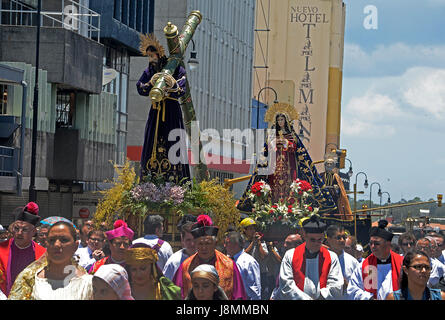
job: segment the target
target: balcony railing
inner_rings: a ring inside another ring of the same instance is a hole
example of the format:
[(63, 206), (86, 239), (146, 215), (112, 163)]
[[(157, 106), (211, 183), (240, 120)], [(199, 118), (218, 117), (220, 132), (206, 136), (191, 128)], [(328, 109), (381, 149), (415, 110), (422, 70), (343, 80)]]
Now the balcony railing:
[[(45, 27), (64, 28), (70, 30), (90, 39), (100, 42), (100, 15), (94, 11), (74, 0), (61, 0), (61, 6), (60, 11), (41, 11), (40, 26)], [(0, 2), (0, 25), (29, 26), (35, 26), (37, 18), (37, 10), (16, 0), (11, 0), (8, 2)]]

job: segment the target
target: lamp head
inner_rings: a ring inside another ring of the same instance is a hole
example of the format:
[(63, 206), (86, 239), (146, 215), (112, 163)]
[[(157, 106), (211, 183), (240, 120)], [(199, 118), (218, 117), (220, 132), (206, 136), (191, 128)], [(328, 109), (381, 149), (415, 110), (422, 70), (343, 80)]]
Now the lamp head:
[(350, 179), (353, 175), (352, 165), (351, 167), (350, 165), (349, 169), (348, 173), (347, 173)]
[(369, 180), (365, 179), (364, 187), (367, 188), (368, 188), (369, 184), (368, 185), (368, 181)]
[(190, 70), (194, 70), (198, 67), (199, 63), (196, 57), (197, 56), (197, 52), (195, 51), (191, 51), (190, 55), (190, 59), (188, 61), (188, 65), (189, 63)]

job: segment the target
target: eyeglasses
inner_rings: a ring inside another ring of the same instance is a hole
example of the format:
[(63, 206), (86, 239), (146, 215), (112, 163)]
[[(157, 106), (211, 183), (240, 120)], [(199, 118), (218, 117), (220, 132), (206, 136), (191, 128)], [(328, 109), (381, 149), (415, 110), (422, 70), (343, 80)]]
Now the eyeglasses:
[(30, 232), (28, 231), (31, 231), (31, 228), (27, 227), (22, 227), (14, 226), (13, 229), (13, 231), (18, 233), (21, 229), (24, 233)]
[(371, 245), (378, 246), (382, 244), (381, 242), (375, 241), (370, 241), (369, 243), (370, 247)]
[(120, 248), (118, 247), (121, 247), (122, 245), (126, 248), (128, 248), (130, 245), (130, 243), (125, 241), (114, 241), (112, 242), (113, 246)]
[(431, 271), (431, 266), (423, 264), (419, 264), (421, 265), (413, 265), (409, 267), (411, 267), (418, 271), (422, 271), (424, 269), (427, 271)]
[(98, 242), (103, 242), (103, 239), (95, 238), (90, 238), (89, 241)]
[(400, 244), (403, 246), (414, 246), (414, 242), (406, 242), (404, 243)]
[(334, 238), (337, 240), (339, 240), (344, 239), (344, 240), (348, 237), (345, 235), (339, 235)]

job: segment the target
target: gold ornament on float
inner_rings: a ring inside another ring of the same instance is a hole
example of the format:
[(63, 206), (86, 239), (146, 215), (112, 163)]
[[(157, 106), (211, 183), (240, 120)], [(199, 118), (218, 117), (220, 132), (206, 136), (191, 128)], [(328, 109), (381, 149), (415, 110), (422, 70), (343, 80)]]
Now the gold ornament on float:
[(299, 120), (299, 115), (295, 108), (291, 105), (286, 103), (282, 103), (280, 102), (278, 103), (274, 103), (271, 107), (267, 109), (264, 119), (268, 124), (269, 128), (275, 123), (276, 116), (279, 114), (283, 114), (286, 118), (287, 123), (291, 123), (295, 120)]
[(154, 34), (141, 34), (140, 37), (140, 44), (139, 49), (142, 55), (147, 56), (147, 55), (146, 51), (149, 46), (151, 46), (155, 47), (160, 57), (164, 57), (165, 56), (165, 52), (164, 48), (160, 43)]

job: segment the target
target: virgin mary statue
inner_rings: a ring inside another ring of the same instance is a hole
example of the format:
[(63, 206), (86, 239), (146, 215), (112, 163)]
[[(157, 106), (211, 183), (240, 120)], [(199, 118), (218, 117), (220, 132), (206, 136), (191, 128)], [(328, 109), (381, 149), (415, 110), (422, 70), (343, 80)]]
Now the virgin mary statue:
[[(294, 180), (298, 179), (307, 181), (311, 184), (313, 191), (312, 205), (319, 208), (319, 214), (328, 213), (336, 210), (336, 205), (331, 195), (324, 182), (318, 173), (307, 150), (293, 128), (292, 122), (298, 119), (298, 113), (291, 105), (284, 103), (276, 103), (266, 111), (265, 119), (272, 134), (268, 136), (264, 149), (264, 158), (272, 159), (272, 161), (258, 161), (256, 166), (245, 191), (238, 204), (238, 209), (247, 213), (251, 212), (253, 205), (247, 194), (253, 184), (261, 180), (269, 184), (271, 188), (271, 197), (272, 203), (276, 203), (282, 199), (286, 199), (289, 195), (291, 185)], [(275, 152), (275, 157), (269, 157), (269, 152)], [(263, 169), (266, 167), (270, 168), (267, 170)]]

